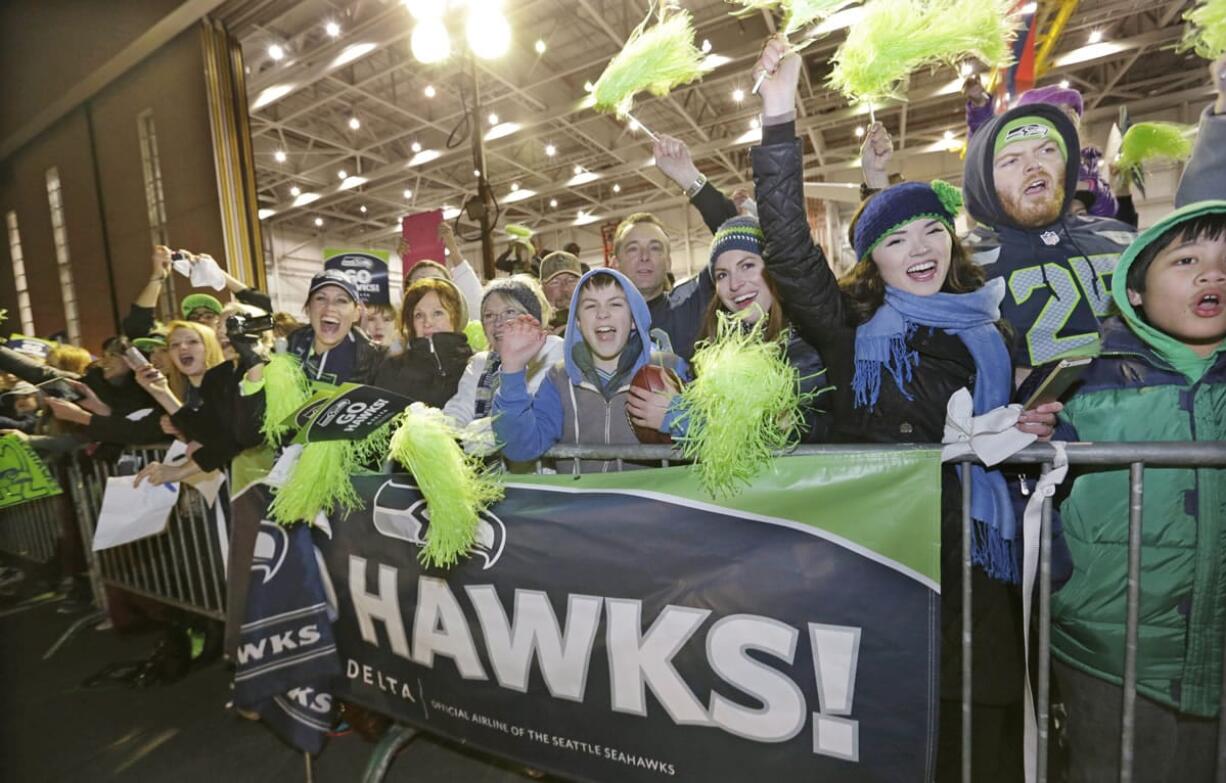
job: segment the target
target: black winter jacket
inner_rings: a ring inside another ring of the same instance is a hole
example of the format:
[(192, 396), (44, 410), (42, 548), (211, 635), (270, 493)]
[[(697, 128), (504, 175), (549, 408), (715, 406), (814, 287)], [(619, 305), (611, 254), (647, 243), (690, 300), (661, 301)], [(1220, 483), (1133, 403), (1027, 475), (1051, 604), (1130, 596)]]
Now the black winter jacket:
[(259, 420), (246, 418), (252, 412), (240, 404), (239, 386), (243, 374), (234, 363), (228, 361), (207, 370), (200, 386), (170, 419), (188, 439), (201, 443), (202, 448), (196, 451), (193, 458), (197, 465), (207, 471), (223, 468), (242, 451), (260, 444)]
[(410, 341), (404, 353), (393, 357), (386, 357), (372, 375), (371, 384), (441, 409), (454, 395), (467, 364), (473, 353), (464, 334), (451, 332), (437, 333), (429, 338), (416, 338)]
[[(975, 365), (959, 337), (922, 327), (908, 342), (921, 359), (907, 388), (913, 399), (906, 400), (889, 377), (883, 378), (878, 403), (874, 408), (855, 408), (851, 382), (854, 375), (854, 343), (856, 324), (822, 250), (813, 243), (807, 219), (803, 190), (802, 148), (791, 123), (766, 128), (763, 145), (751, 150), (759, 214), (766, 240), (764, 260), (777, 286), (789, 321), (804, 339), (817, 348), (828, 369), (829, 382), (836, 386), (829, 403), (834, 415), (832, 439), (837, 442), (941, 443), (948, 398), (961, 387), (973, 388)], [(1022, 680), (1020, 605), (1009, 585), (991, 580), (978, 567), (972, 571), (973, 603), (973, 700), (979, 703), (1010, 704), (1020, 699)], [(961, 644), (961, 488), (954, 469), (942, 469), (941, 593), (941, 698), (960, 698)]]

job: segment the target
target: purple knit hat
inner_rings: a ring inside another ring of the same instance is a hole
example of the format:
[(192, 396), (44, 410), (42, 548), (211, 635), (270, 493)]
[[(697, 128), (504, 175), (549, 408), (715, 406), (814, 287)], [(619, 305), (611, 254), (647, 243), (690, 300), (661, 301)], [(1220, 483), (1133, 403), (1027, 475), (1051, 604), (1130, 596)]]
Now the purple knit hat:
[(1018, 106), (1040, 103), (1071, 107), (1080, 118), (1084, 113), (1084, 107), (1082, 95), (1078, 90), (1053, 85), (1027, 91), (1021, 95), (1017, 102)]

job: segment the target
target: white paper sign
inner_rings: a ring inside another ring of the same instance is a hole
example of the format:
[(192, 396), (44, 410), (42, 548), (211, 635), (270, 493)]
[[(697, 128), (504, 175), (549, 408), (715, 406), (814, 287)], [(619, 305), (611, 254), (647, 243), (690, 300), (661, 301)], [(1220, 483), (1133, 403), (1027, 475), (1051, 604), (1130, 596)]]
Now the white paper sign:
[(133, 476), (108, 478), (93, 542), (93, 550), (98, 551), (161, 533), (165, 530), (170, 514), (178, 500), (179, 484), (151, 484), (144, 480), (139, 487), (132, 487)]

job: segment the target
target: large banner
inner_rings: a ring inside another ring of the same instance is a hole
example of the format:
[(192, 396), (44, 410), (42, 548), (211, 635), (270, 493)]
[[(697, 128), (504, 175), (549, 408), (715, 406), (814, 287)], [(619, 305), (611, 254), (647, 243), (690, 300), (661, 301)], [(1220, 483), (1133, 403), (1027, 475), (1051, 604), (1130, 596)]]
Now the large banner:
[(451, 571), (422, 568), (417, 558), (430, 526), (424, 502), (408, 475), (355, 476), (365, 509), (333, 522), (331, 541), (317, 535), (330, 578), (327, 589), (340, 610), (334, 630), (345, 676), (336, 696), (505, 757), (573, 779), (597, 781), (729, 780), (890, 781), (929, 779), (935, 753), (939, 591), (939, 453), (923, 452), (781, 458), (770, 472), (729, 502), (713, 503), (685, 467), (577, 477), (515, 477), (504, 500), (483, 518), (474, 554)]

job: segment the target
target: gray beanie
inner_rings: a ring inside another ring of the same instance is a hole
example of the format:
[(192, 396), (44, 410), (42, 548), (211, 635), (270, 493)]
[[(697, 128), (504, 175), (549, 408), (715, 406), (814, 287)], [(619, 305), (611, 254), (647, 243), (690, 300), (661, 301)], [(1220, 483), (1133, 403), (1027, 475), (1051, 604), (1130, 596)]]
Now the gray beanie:
[(539, 321), (543, 321), (541, 300), (529, 285), (512, 277), (497, 279), (489, 283), (484, 290), (481, 303), (483, 311), (485, 302), (491, 294), (499, 294), (515, 301), (519, 304), (531, 315)]

